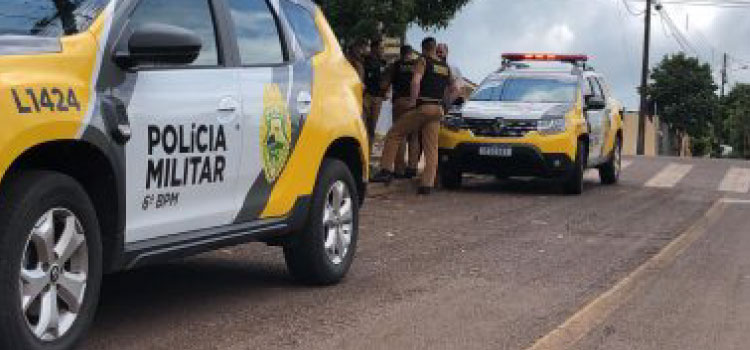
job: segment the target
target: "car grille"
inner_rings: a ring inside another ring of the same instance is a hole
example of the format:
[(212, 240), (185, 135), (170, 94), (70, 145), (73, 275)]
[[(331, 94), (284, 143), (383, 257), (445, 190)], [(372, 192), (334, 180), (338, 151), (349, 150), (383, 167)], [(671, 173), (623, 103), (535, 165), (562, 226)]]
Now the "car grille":
[(529, 120), (479, 119), (472, 119), (466, 118), (464, 121), (469, 130), (473, 132), (475, 136), (486, 137), (525, 137), (529, 132), (537, 130), (537, 120)]

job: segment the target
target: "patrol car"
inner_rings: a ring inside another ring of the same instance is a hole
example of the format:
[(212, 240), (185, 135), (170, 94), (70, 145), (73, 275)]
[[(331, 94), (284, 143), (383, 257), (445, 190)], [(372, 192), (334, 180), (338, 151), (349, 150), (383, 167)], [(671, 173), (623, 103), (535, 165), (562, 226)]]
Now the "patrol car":
[(366, 131), (360, 117), (362, 87), (355, 71), (347, 62), (321, 11), (310, 0), (5, 0), (0, 3), (0, 279), (0, 349), (72, 349), (92, 323), (103, 274), (252, 241), (282, 246), (291, 275), (308, 284), (333, 284), (343, 279), (354, 259), (358, 235), (358, 211), (364, 197), (368, 158)]
[(440, 134), (440, 176), (443, 187), (456, 188), (461, 186), (463, 173), (491, 174), (501, 178), (519, 176), (559, 179), (565, 194), (582, 194), (584, 171), (589, 168), (597, 168), (603, 184), (616, 184), (620, 176), (623, 133), (621, 106), (614, 97), (603, 76), (587, 65), (588, 56), (582, 55), (529, 54), (504, 54), (502, 68), (488, 77), (465, 104), (446, 120)]

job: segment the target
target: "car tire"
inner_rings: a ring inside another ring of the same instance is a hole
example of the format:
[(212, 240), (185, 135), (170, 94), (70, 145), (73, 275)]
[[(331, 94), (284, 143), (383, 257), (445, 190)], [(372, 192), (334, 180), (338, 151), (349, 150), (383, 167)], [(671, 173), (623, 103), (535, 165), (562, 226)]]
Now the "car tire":
[(618, 136), (615, 140), (615, 143), (613, 151), (609, 158), (609, 160), (599, 168), (600, 179), (602, 184), (607, 185), (613, 185), (618, 183), (620, 177), (622, 166), (622, 141)]
[(445, 164), (440, 164), (440, 183), (442, 188), (452, 190), (461, 189), (463, 182), (463, 174), (460, 170), (453, 166)]
[(314, 285), (331, 285), (339, 282), (347, 275), (355, 256), (358, 241), (359, 201), (356, 184), (351, 172), (345, 163), (336, 159), (324, 159), (314, 192), (305, 229), (294, 236), (284, 245), (284, 255), (288, 269), (293, 277), (302, 283)]
[(95, 210), (85, 190), (73, 178), (56, 172), (40, 171), (23, 172), (8, 180), (0, 197), (0, 297), (0, 349), (49, 350), (66, 350), (75, 348), (90, 328), (98, 302), (102, 276), (102, 252), (100, 230)]
[(586, 142), (580, 139), (577, 146), (576, 157), (573, 168), (570, 172), (565, 180), (564, 180), (562, 188), (564, 193), (568, 195), (579, 195), (583, 193), (583, 180), (586, 167), (586, 155), (587, 151)]

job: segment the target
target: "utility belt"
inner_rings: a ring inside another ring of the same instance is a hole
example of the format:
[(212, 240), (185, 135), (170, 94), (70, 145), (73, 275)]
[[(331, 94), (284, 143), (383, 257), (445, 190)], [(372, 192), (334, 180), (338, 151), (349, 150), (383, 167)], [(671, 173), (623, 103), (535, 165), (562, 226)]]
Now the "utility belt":
[(417, 99), (417, 105), (418, 107), (424, 105), (434, 105), (443, 106), (443, 100), (441, 99), (425, 98), (421, 97)]

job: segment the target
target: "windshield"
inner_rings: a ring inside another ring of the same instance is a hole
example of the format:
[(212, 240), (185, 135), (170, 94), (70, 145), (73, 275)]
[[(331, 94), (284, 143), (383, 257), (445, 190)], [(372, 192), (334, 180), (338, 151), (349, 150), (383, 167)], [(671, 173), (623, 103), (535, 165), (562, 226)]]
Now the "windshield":
[(472, 97), (471, 101), (527, 102), (534, 103), (563, 103), (574, 102), (576, 98), (578, 84), (576, 80), (568, 78), (508, 78), (501, 82), (493, 82), (484, 87), (480, 88)]
[(108, 4), (110, 0), (0, 0), (0, 35), (27, 35), (49, 37), (57, 37), (75, 34), (87, 29), (104, 7)]

